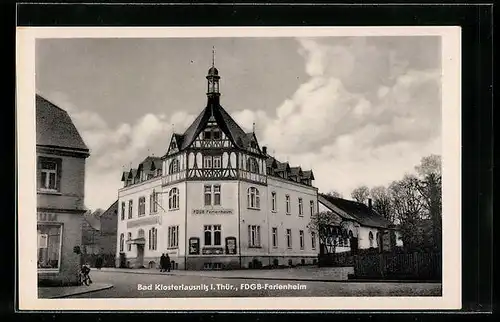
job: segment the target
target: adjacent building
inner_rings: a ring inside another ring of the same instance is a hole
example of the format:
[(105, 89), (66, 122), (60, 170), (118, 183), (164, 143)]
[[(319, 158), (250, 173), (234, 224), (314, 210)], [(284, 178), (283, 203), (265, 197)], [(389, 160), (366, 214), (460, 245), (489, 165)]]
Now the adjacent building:
[(115, 267), (116, 248), (118, 201), (117, 199), (109, 208), (104, 211), (100, 209), (95, 211), (94, 213), (85, 213), (82, 228), (82, 249), (83, 261), (88, 263), (93, 266), (95, 265), (95, 261), (98, 256), (103, 257), (103, 265), (106, 267)]
[(237, 124), (220, 104), (219, 71), (212, 65), (207, 74), (207, 103), (203, 110), (184, 133), (174, 133), (163, 157), (148, 156), (137, 167), (123, 173), (122, 178), (124, 185), (118, 192), (118, 219), (116, 265), (120, 267), (157, 267), (161, 253), (168, 253), (174, 269), (198, 270), (203, 269), (224, 269), (273, 265), (283, 265), (310, 264), (316, 261), (319, 248), (318, 237), (307, 229), (311, 215), (317, 212), (317, 188), (313, 187), (314, 173), (277, 160), (269, 154), (265, 146), (260, 145), (254, 132), (246, 132)]
[(84, 204), (85, 162), (89, 154), (89, 150), (85, 144), (67, 112), (40, 96), (36, 94), (36, 137), (37, 187), (37, 261), (39, 282), (50, 282), (60, 284), (72, 284), (76, 282), (80, 264), (81, 227), (83, 216), (86, 210)]
[(333, 214), (335, 225), (344, 230), (347, 234), (338, 237), (328, 245), (322, 245), (322, 247), (331, 247), (335, 244), (335, 253), (351, 251), (352, 248), (359, 249), (377, 248), (380, 250), (389, 250), (391, 245), (402, 246), (402, 241), (399, 232), (393, 224), (376, 212), (373, 208), (371, 199), (368, 199), (368, 205), (354, 201), (335, 197), (324, 194), (318, 194), (319, 212), (329, 212)]

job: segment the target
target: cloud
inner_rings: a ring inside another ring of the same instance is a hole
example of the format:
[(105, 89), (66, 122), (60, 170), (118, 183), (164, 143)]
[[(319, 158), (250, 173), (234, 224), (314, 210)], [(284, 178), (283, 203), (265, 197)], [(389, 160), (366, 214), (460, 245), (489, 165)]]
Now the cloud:
[(117, 195), (117, 191), (121, 186), (120, 178), (122, 169), (128, 170), (130, 166), (134, 167), (149, 154), (160, 156), (165, 153), (172, 134), (173, 123), (177, 129), (182, 131), (194, 120), (194, 116), (182, 111), (173, 113), (169, 118), (165, 115), (158, 115), (147, 113), (132, 124), (124, 123), (112, 127), (96, 113), (75, 106), (69, 97), (59, 92), (52, 92), (46, 95), (48, 99), (68, 112), (88, 147), (91, 154), (86, 163), (86, 203), (89, 208), (107, 207), (113, 202)]

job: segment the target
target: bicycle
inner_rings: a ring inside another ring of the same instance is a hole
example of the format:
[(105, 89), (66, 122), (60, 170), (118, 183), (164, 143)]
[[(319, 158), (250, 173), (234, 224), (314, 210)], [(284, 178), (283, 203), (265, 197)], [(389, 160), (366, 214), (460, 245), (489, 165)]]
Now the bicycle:
[(78, 278), (79, 285), (84, 285), (89, 286), (92, 282), (90, 276), (89, 277), (90, 267), (87, 265), (83, 265), (80, 272), (79, 273), (79, 280)]

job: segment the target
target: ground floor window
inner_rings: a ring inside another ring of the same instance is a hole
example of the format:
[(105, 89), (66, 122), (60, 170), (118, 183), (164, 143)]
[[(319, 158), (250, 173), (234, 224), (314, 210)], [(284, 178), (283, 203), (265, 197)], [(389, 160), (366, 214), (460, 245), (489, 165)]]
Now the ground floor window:
[(168, 248), (176, 248), (178, 247), (179, 235), (179, 226), (171, 226), (169, 227), (168, 228)]
[(39, 269), (59, 269), (60, 267), (61, 242), (62, 238), (62, 225), (57, 225), (37, 224), (38, 248), (38, 254), (37, 265)]
[(220, 246), (221, 244), (221, 225), (205, 225), (204, 228), (204, 245), (207, 246)]

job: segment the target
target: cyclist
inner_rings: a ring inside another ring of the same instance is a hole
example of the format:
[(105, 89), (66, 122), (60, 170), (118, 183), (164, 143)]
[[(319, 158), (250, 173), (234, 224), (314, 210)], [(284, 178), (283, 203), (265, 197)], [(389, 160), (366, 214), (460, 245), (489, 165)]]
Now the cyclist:
[(82, 278), (82, 282), (84, 282), (88, 277), (88, 281), (90, 285), (92, 283), (92, 281), (89, 274), (90, 270), (90, 265), (88, 263), (84, 263), (86, 264), (82, 265), (81, 272)]

